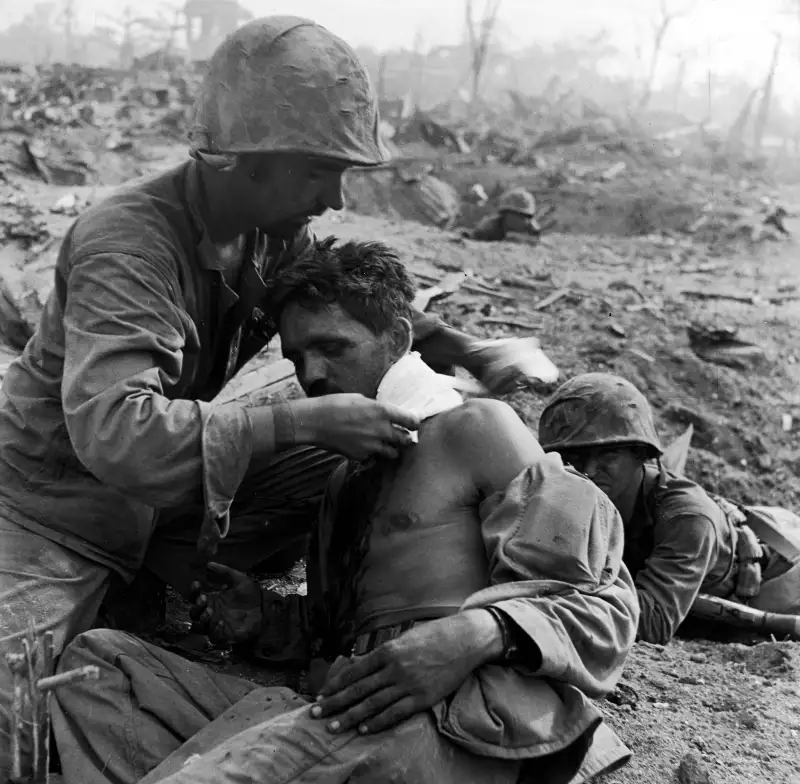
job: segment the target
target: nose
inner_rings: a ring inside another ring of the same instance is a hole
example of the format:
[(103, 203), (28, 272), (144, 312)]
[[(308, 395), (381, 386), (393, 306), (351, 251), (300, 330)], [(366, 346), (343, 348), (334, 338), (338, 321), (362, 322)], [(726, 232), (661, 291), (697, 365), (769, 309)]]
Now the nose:
[(327, 368), (327, 364), (324, 359), (318, 356), (308, 356), (303, 358), (302, 368), (296, 368), (296, 373), (301, 386), (306, 394), (316, 386), (325, 384), (328, 375)]
[(320, 197), (322, 202), (326, 208), (336, 211), (342, 210), (344, 206), (343, 179), (343, 172), (331, 172), (324, 180)]

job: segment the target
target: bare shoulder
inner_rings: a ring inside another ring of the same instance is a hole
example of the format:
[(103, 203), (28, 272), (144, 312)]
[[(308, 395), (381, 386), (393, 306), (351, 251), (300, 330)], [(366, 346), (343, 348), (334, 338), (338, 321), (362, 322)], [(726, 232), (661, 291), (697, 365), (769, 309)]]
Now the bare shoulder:
[(512, 408), (502, 401), (490, 399), (473, 399), (442, 415), (441, 430), (442, 443), (452, 460), (463, 466), (473, 477), (477, 485), (486, 492), (502, 489), (527, 466), (543, 456), (543, 451), (533, 434)]
[(510, 405), (502, 401), (488, 398), (474, 398), (466, 401), (461, 405), (441, 415), (442, 421), (447, 437), (459, 439), (463, 444), (470, 440), (483, 440), (487, 437), (495, 436), (500, 437), (504, 434), (517, 430), (528, 429)]

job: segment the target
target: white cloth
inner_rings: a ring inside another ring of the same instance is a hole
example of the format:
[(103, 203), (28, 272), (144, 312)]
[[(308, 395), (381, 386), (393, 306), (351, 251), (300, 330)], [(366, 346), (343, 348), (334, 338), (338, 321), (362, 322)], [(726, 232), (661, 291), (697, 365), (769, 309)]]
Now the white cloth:
[[(396, 405), (418, 416), (421, 421), (461, 405), (463, 401), (462, 396), (449, 385), (446, 379), (440, 376), (425, 363), (417, 352), (410, 352), (402, 357), (389, 368), (379, 385), (376, 398), (380, 402)], [(416, 443), (418, 439), (417, 433), (413, 431), (412, 438)]]

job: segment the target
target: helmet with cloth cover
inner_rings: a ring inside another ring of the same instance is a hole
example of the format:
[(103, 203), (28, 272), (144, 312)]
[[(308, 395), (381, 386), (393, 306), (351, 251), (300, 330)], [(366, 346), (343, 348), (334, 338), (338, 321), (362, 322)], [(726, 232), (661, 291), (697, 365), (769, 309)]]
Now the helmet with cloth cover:
[(540, 444), (546, 452), (596, 447), (645, 446), (651, 457), (660, 456), (663, 452), (655, 427), (652, 411), (646, 399), (634, 385), (619, 376), (605, 373), (587, 373), (575, 377), (564, 383), (554, 394), (542, 413), (539, 421), (538, 432)]
[(498, 211), (505, 212), (513, 212), (528, 217), (533, 218), (536, 213), (536, 202), (534, 196), (527, 190), (521, 187), (517, 187), (506, 191), (501, 195), (498, 206)]
[(192, 156), (211, 162), (232, 164), (239, 153), (300, 153), (339, 160), (351, 165), (368, 166), (380, 164), (390, 157), (380, 138), (377, 98), (366, 70), (350, 46), (323, 27), (308, 19), (290, 16), (271, 16), (249, 22), (228, 36), (211, 57), (196, 101), (189, 139)]

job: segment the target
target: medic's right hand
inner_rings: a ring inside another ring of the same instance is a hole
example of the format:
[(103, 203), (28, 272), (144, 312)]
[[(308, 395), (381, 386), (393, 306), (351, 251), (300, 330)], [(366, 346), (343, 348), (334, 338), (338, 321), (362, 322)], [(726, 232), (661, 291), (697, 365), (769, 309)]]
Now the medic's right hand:
[(215, 643), (242, 643), (255, 639), (261, 630), (262, 622), (262, 591), (258, 583), (247, 575), (223, 565), (211, 562), (207, 564), (207, 569), (210, 573), (209, 577), (220, 584), (220, 590), (211, 590), (197, 581), (190, 586), (192, 603), (190, 610), (190, 616), (194, 623), (194, 630), (204, 633)]
[(359, 394), (340, 393), (294, 401), (291, 403), (295, 420), (296, 440), (298, 444), (312, 445), (360, 461), (372, 456), (396, 459), (402, 449), (413, 442), (408, 430), (418, 430), (420, 421), (417, 416), (394, 405), (381, 403)]

